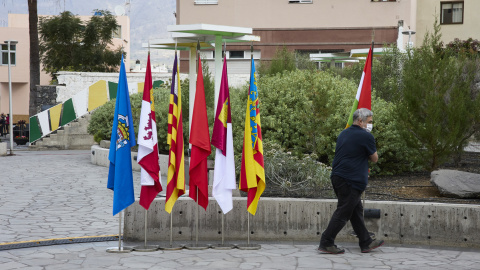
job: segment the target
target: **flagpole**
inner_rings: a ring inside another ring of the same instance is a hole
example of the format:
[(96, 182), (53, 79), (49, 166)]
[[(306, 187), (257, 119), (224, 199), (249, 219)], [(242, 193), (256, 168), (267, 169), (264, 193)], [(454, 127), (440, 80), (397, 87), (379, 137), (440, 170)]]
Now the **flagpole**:
[(221, 236), (222, 240), (221, 245), (224, 246), (224, 215), (223, 211), (221, 212), (222, 216), (221, 222), (222, 228), (221, 227), (222, 238)]
[[(237, 248), (244, 250), (257, 250), (261, 248), (261, 245), (250, 245), (250, 212), (248, 212), (248, 205), (247, 208), (247, 244), (245, 245), (237, 245)], [(253, 61), (253, 41), (251, 41), (251, 64)], [(253, 70), (251, 67), (251, 70), (250, 75), (251, 73), (250, 80), (250, 86), (252, 83), (251, 79)], [(250, 91), (249, 89), (249, 93), (250, 95)]]
[(121, 228), (122, 212), (124, 211), (120, 211), (119, 216), (119, 237), (118, 250), (121, 251)]
[(106, 252), (111, 253), (130, 253), (133, 249), (129, 247), (122, 247), (122, 241), (121, 228), (122, 214), (123, 210), (119, 212), (119, 232), (118, 237), (119, 241), (118, 243), (118, 247), (115, 247), (107, 248)]

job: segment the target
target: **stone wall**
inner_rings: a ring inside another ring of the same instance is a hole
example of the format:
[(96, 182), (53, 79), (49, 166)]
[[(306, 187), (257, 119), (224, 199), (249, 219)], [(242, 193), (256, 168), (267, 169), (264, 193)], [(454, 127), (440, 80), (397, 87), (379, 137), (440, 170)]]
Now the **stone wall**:
[[(57, 93), (56, 102), (61, 103), (72, 97), (79, 92), (86, 89), (93, 84), (101, 80), (104, 80), (112, 82), (118, 82), (118, 73), (105, 73), (83, 72), (60, 72), (57, 74), (58, 82), (56, 93)], [(233, 75), (228, 75), (229, 85), (231, 87), (241, 87), (249, 82), (250, 74), (231, 74)], [(143, 83), (145, 79), (145, 73), (127, 73), (127, 80), (129, 84), (136, 83)], [(170, 83), (172, 73), (152, 73), (152, 80), (161, 80)], [(180, 79), (184, 80), (188, 78), (188, 74), (180, 73)]]
[[(380, 209), (380, 218), (365, 218), (366, 225), (370, 232), (375, 233), (378, 239), (382, 239), (391, 244), (419, 245), (453, 247), (480, 248), (480, 205), (474, 205), (434, 203), (420, 202), (366, 201), (365, 209)], [(249, 215), (250, 227), (248, 231), (247, 214), (246, 208), (247, 202), (245, 197), (233, 197), (233, 210), (224, 216), (224, 230), (225, 240), (237, 243), (245, 243), (249, 232), (251, 241), (319, 241), (321, 234), (326, 228), (332, 214), (336, 207), (336, 200), (329, 199), (272, 198), (261, 197), (255, 216)], [(187, 196), (182, 196), (176, 202), (171, 215), (165, 211), (165, 198), (158, 198), (153, 201), (148, 211), (147, 226), (147, 238), (151, 241), (169, 241), (170, 235), (170, 221), (172, 217), (173, 229), (173, 240), (177, 243), (192, 242), (195, 238), (195, 222), (197, 210), (197, 204)], [(219, 242), (221, 237), (222, 212), (214, 198), (210, 197), (207, 210), (200, 209), (199, 214), (199, 240), (215, 242)], [(144, 241), (145, 225), (145, 209), (139, 205), (138, 200), (125, 210), (124, 241), (139, 242)], [(337, 235), (337, 242), (359, 242), (356, 238), (351, 236), (352, 228), (349, 222), (346, 227)]]
[(56, 86), (52, 85), (38, 85), (37, 87), (36, 85), (37, 91), (37, 95), (36, 97), (37, 101), (37, 105), (35, 109), (36, 112), (38, 113), (51, 107), (57, 104), (58, 104), (57, 99), (57, 95)]

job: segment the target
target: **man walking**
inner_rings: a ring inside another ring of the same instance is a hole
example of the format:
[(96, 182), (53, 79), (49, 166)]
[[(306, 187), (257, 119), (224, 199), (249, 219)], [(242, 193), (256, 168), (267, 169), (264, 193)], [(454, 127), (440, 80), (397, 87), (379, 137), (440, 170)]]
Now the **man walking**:
[(337, 247), (334, 242), (337, 235), (349, 220), (355, 232), (359, 239), (359, 244), (362, 253), (367, 253), (374, 249), (383, 245), (384, 240), (373, 240), (370, 236), (364, 222), (363, 213), (363, 207), (361, 201), (361, 195), (367, 186), (368, 178), (368, 161), (377, 162), (378, 158), (374, 137), (370, 132), (373, 126), (373, 113), (364, 107), (355, 111), (353, 115), (353, 125), (341, 132), (337, 139), (334, 161), (333, 160), (332, 169), (331, 180), (334, 191), (338, 199), (337, 208), (333, 214), (327, 228), (322, 234), (318, 250), (325, 253), (338, 254), (342, 254), (346, 251)]

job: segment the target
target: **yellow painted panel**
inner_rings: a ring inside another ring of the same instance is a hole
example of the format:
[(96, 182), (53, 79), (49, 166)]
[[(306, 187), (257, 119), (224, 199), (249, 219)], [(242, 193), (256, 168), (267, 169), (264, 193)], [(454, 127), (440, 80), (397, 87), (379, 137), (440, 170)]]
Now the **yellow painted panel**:
[(107, 84), (105, 80), (100, 80), (94, 84), (89, 87), (88, 106), (88, 111), (91, 111), (104, 104), (108, 101), (107, 90)]
[(143, 93), (144, 89), (144, 82), (140, 82), (139, 84), (138, 82), (138, 87), (137, 90), (138, 88), (138, 93)]
[(63, 104), (59, 104), (49, 109), (50, 117), (50, 121), (51, 131), (57, 130), (59, 126), (61, 113), (62, 105)]

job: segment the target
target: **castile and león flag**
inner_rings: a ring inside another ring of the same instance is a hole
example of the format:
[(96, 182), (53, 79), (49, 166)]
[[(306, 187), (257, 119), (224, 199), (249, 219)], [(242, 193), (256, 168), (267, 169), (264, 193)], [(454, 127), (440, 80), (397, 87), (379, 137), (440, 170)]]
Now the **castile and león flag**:
[(148, 54), (143, 96), (141, 110), (138, 137), (138, 152), (137, 161), (141, 168), (141, 190), (139, 204), (147, 210), (148, 210), (153, 200), (162, 189), (160, 178), (160, 172), (158, 148), (157, 128), (156, 121), (154, 103), (150, 58), (150, 54)]

